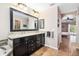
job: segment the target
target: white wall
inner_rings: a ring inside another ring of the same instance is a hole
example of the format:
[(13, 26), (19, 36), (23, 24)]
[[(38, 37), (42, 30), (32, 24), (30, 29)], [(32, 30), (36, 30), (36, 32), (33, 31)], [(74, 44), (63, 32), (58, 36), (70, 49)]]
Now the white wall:
[(9, 8), (10, 4), (4, 3), (0, 3), (0, 40), (5, 39), (7, 38), (8, 34), (10, 31), (10, 22), (9, 19), (10, 21)]
[(79, 43), (79, 15), (77, 15), (76, 18), (76, 20), (77, 32), (76, 42)]
[(45, 44), (52, 48), (56, 48), (57, 50), (58, 40), (57, 36), (58, 38), (57, 33), (58, 35), (57, 29), (58, 31), (57, 26), (58, 14), (57, 6), (55, 5), (53, 6), (52, 6), (48, 8), (42, 12), (40, 14), (40, 18), (46, 19), (45, 20), (45, 27), (44, 31), (47, 31), (54, 32), (54, 38), (50, 38), (46, 37)]

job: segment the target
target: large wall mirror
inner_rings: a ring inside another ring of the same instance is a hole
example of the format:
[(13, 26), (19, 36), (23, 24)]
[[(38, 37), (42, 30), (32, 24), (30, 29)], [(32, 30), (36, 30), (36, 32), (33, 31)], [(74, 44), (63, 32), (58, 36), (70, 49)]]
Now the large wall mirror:
[(31, 15), (25, 13), (12, 8), (10, 8), (10, 30), (13, 31), (27, 31), (34, 30), (38, 30), (38, 18)]

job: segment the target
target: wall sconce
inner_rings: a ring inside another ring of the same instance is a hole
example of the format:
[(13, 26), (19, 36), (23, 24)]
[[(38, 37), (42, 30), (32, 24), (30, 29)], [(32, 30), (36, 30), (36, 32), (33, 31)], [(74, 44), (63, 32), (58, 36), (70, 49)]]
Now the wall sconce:
[(15, 4), (17, 8), (21, 9), (32, 14), (34, 16), (39, 17), (39, 12), (33, 9), (28, 7), (26, 4), (22, 3), (19, 3)]
[(19, 6), (27, 7), (28, 6), (22, 3), (18, 3), (18, 7)]
[(38, 17), (39, 16), (39, 12), (34, 10), (33, 8), (33, 15)]
[(18, 7), (24, 10), (27, 10), (27, 5), (26, 5), (22, 3), (18, 3), (17, 6)]

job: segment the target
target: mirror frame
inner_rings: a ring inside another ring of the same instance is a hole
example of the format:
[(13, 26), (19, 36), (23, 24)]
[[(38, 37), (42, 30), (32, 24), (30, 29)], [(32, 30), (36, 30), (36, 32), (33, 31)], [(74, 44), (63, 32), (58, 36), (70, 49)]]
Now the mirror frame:
[(40, 19), (39, 23), (40, 21), (40, 29), (44, 29), (45, 27), (45, 19)]
[[(39, 21), (37, 17), (31, 15), (18, 10), (14, 9), (15, 8), (10, 8), (10, 32), (15, 31), (37, 31), (39, 28), (39, 24), (38, 26)], [(27, 15), (31, 17), (33, 17), (37, 19), (37, 29), (24, 29), (14, 30), (13, 27), (13, 11), (14, 11)]]

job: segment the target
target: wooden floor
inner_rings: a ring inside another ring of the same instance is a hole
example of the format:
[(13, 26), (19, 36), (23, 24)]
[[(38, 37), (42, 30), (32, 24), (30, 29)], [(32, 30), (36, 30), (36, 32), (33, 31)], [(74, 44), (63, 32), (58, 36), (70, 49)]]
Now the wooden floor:
[(39, 49), (39, 50), (32, 54), (32, 56), (49, 56), (56, 55), (57, 54), (57, 50), (52, 49), (52, 48), (47, 47), (43, 47)]
[(70, 48), (68, 51), (68, 49), (66, 50), (67, 49), (63, 50), (57, 50), (47, 47), (43, 47), (39, 49), (39, 50), (32, 54), (32, 56), (79, 56), (79, 48), (78, 50), (74, 48), (74, 45), (71, 50)]
[(32, 54), (32, 56), (79, 56), (79, 44), (74, 43), (70, 43), (67, 39), (63, 39), (65, 40), (60, 44), (60, 46), (58, 50), (52, 49), (54, 48), (44, 47), (40, 48), (39, 50)]

